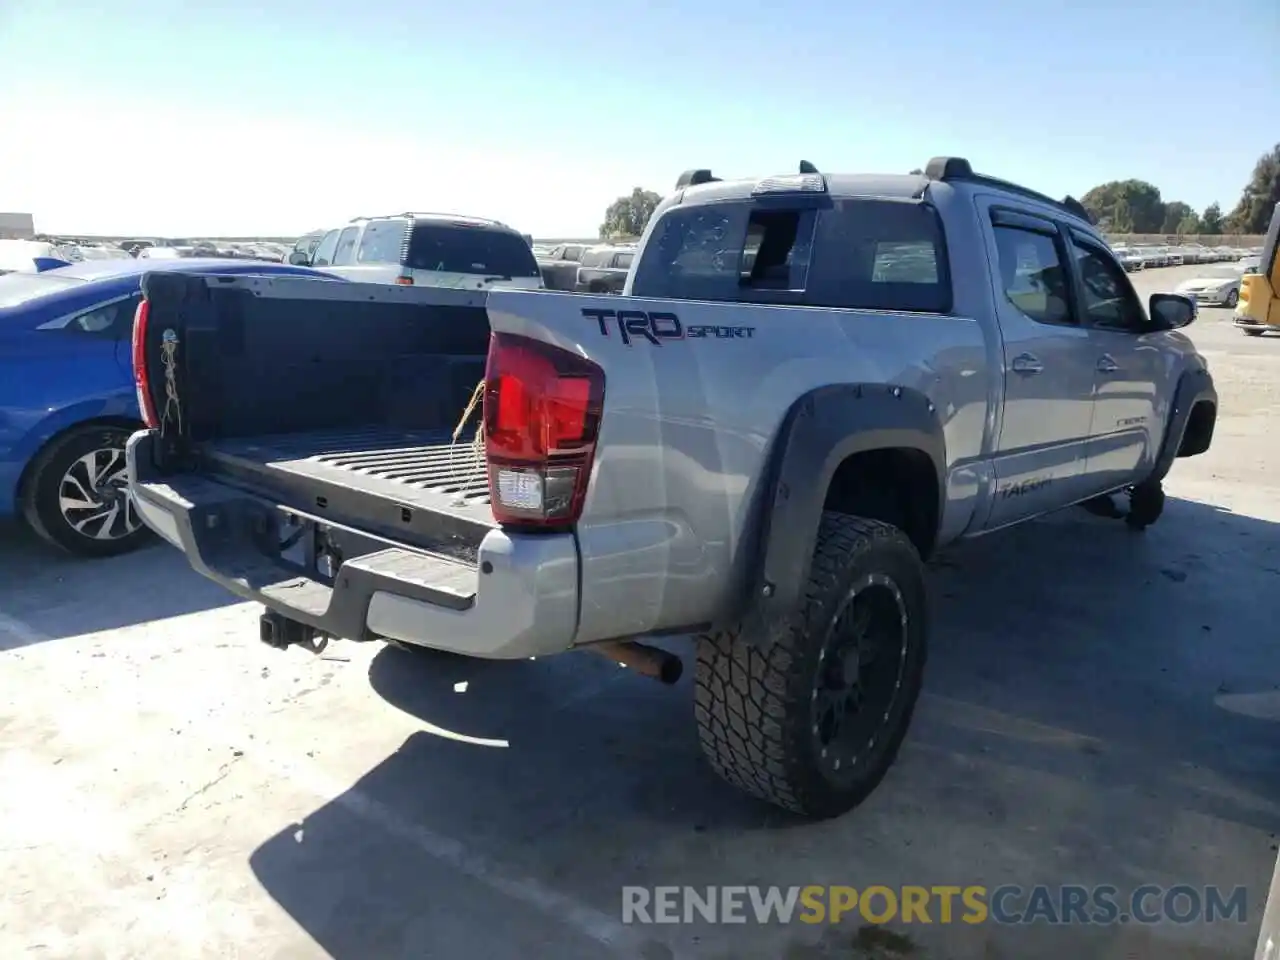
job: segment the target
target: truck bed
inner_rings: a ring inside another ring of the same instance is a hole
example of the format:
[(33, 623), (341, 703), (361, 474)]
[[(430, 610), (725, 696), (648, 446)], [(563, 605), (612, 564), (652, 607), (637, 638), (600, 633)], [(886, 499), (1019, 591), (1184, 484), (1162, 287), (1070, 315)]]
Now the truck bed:
[(494, 526), (483, 456), (475, 454), (472, 433), (451, 444), (450, 432), (373, 426), (359, 428), (330, 429), (214, 441), (203, 445), (202, 458), (215, 474), (239, 481), (260, 491), (278, 494), (282, 505), (313, 516), (353, 525), (369, 525), (385, 534), (395, 534), (424, 546), (435, 546), (441, 536), (475, 542)]

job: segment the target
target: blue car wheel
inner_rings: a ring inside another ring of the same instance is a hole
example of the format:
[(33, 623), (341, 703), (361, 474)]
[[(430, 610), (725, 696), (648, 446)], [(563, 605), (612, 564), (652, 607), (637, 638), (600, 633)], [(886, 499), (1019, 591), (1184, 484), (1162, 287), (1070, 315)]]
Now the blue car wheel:
[(24, 488), (24, 516), (33, 530), (48, 542), (74, 554), (89, 557), (113, 556), (131, 551), (150, 539), (150, 531), (142, 522), (128, 494), (124, 453), (130, 430), (115, 425), (90, 425), (72, 430), (52, 443), (36, 458)]

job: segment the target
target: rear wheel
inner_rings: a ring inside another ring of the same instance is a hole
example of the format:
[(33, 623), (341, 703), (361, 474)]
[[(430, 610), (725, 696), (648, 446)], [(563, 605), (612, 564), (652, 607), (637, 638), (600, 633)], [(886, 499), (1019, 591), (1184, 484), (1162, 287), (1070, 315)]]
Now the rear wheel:
[(1245, 329), (1244, 331), (1245, 335), (1252, 337), (1260, 337), (1263, 331), (1257, 330)]
[(809, 580), (799, 606), (774, 638), (747, 638), (737, 629), (724, 629), (698, 637), (695, 713), (701, 745), (712, 767), (729, 782), (753, 796), (804, 815), (823, 818), (841, 815), (872, 793), (894, 761), (911, 719), (922, 683), (928, 627), (923, 565), (908, 537), (891, 524), (829, 512), (823, 515)]
[(142, 522), (128, 494), (124, 449), (131, 431), (116, 425), (92, 425), (73, 429), (47, 446), (33, 462), (23, 494), (23, 513), (30, 527), (45, 540), (71, 553), (88, 557), (112, 556), (131, 551), (150, 539), (150, 532)]

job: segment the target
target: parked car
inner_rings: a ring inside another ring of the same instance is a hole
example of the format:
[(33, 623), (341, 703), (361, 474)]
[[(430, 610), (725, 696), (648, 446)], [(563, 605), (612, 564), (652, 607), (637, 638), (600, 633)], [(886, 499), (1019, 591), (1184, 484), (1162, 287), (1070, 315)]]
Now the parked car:
[(522, 234), (495, 220), (449, 214), (405, 214), (393, 216), (355, 219), (342, 228), (329, 231), (315, 249), (309, 264), (354, 281), (478, 289), (506, 286), (528, 289), (543, 289), (542, 277), (532, 250)]
[(578, 271), (584, 252), (590, 248), (590, 244), (571, 243), (555, 245), (541, 255), (535, 250), (535, 254), (545, 287), (552, 290), (572, 291), (576, 287)]
[(1127, 248), (1117, 252), (1117, 258), (1126, 272), (1134, 272), (1142, 269), (1144, 265), (1144, 257), (1140, 250), (1133, 248)]
[(329, 231), (323, 230), (317, 230), (307, 233), (298, 239), (286, 256), (286, 261), (291, 264), (298, 265), (308, 265), (310, 262), (316, 248)]
[(611, 246), (600, 246), (589, 249), (584, 253), (581, 264), (577, 269), (574, 288), (577, 292), (598, 293), (620, 293), (632, 265), (635, 254), (635, 247)]
[(1235, 307), (1239, 300), (1241, 281), (1244, 272), (1238, 264), (1231, 265), (1209, 266), (1195, 272), (1195, 276), (1178, 284), (1176, 292), (1195, 298), (1198, 303), (1215, 306)]
[[(85, 262), (43, 272), (0, 276), (0, 517), (22, 516), (45, 540), (78, 554), (100, 557), (132, 549), (147, 535), (131, 505), (124, 498), (124, 443), (142, 421), (136, 402), (129, 343), (134, 312), (141, 299), (140, 280), (154, 263), (128, 257), (118, 260)], [(262, 263), (184, 259), (165, 264), (169, 270), (227, 275), (261, 274), (270, 276), (325, 277), (313, 270)]]
[(80, 254), (80, 259), (85, 261), (126, 259), (132, 257), (127, 251), (120, 247), (107, 244), (82, 244), (73, 248)]
[[(681, 675), (680, 656), (637, 642), (648, 635), (695, 634), (694, 720), (709, 764), (738, 788), (803, 815), (836, 816), (861, 802), (884, 776), (905, 737), (921, 686), (929, 634), (924, 559), (941, 546), (1083, 502), (1095, 509), (1123, 494), (1130, 528), (1145, 529), (1163, 512), (1163, 479), (1176, 459), (1208, 450), (1218, 402), (1206, 363), (1181, 329), (1197, 316), (1193, 300), (1157, 293), (1144, 305), (1080, 205), (976, 174), (962, 158), (935, 158), (921, 175), (791, 175), (719, 182), (706, 170), (688, 172), (651, 216), (621, 297), (526, 291), (399, 290), (359, 283), (324, 292), (302, 282), (150, 274), (138, 320), (140, 391), (149, 426), (128, 443), (129, 481), (144, 520), (232, 593), (266, 604), (259, 636), (281, 648), (331, 636), (398, 643), (502, 660), (589, 649), (670, 683)], [(197, 384), (166, 380), (166, 340), (203, 372)], [(483, 382), (481, 440), (460, 428)], [(171, 388), (184, 414), (181, 423), (164, 407)]]

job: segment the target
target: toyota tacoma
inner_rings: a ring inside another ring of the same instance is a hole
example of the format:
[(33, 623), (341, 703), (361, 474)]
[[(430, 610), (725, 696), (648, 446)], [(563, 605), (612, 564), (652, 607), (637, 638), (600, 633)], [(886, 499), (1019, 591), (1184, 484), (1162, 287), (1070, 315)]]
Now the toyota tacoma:
[(963, 158), (935, 158), (917, 175), (824, 174), (807, 162), (794, 174), (734, 180), (688, 170), (649, 221), (620, 297), (517, 290), (472, 291), (151, 272), (134, 325), (133, 361), (146, 427), (128, 442), (129, 484), (141, 517), (205, 575), (264, 607), (261, 638), (275, 646), (372, 639), (484, 658), (527, 658), (586, 648), (669, 683), (680, 677), (680, 657), (645, 642), (652, 637), (691, 637), (695, 728), (712, 767), (747, 793), (814, 818), (838, 815), (859, 803), (886, 774), (907, 731), (924, 675), (929, 626), (924, 562), (941, 547), (1079, 503), (1141, 530), (1161, 516), (1164, 478), (1176, 458), (1205, 453), (1212, 439), (1218, 402), (1206, 364), (1182, 329), (1197, 316), (1192, 300), (1156, 293), (1145, 305), (1081, 205), (975, 172)]

